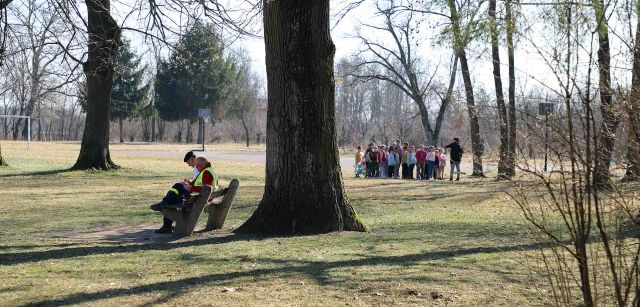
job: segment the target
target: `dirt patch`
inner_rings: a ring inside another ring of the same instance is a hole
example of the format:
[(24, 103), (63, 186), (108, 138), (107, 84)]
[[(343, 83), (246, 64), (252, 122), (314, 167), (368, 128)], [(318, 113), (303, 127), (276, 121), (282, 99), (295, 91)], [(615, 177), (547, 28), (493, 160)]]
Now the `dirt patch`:
[(76, 242), (91, 243), (97, 242), (100, 243), (135, 243), (158, 242), (187, 241), (194, 238), (211, 237), (225, 237), (233, 235), (229, 230), (221, 230), (213, 232), (199, 232), (197, 229), (193, 236), (177, 240), (168, 234), (157, 234), (153, 231), (158, 228), (158, 223), (153, 224), (117, 225), (101, 227), (89, 230), (75, 231), (61, 237), (67, 240)]

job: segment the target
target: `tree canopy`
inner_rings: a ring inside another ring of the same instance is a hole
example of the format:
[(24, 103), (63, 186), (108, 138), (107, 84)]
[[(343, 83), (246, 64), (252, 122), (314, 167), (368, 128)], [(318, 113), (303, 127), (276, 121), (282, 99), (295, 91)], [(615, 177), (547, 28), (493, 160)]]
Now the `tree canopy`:
[(193, 121), (197, 118), (197, 108), (209, 108), (213, 110), (214, 118), (221, 117), (222, 107), (232, 87), (233, 81), (236, 76), (236, 63), (232, 57), (225, 56), (222, 41), (212, 26), (197, 21), (181, 39), (173, 52), (167, 60), (160, 60), (158, 64), (155, 87), (157, 100), (155, 106), (163, 120), (180, 120), (187, 119)]
[(114, 84), (112, 92), (111, 101), (110, 115), (112, 119), (124, 119), (130, 117), (144, 106), (145, 99), (149, 91), (150, 83), (144, 84), (144, 75), (146, 67), (139, 68), (141, 60), (131, 48), (130, 41), (125, 39), (116, 54), (115, 59), (115, 65)]

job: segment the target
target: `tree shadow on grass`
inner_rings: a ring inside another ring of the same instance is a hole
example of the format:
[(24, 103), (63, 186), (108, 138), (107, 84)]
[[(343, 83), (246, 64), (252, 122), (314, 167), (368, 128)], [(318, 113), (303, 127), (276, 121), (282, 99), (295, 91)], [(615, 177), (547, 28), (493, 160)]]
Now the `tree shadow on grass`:
[(37, 245), (33, 244), (25, 245), (0, 245), (0, 251), (5, 250), (30, 250), (38, 248), (57, 248), (68, 247), (80, 245), (82, 244), (78, 243), (62, 243), (60, 244), (49, 244)]
[(110, 254), (115, 253), (128, 253), (151, 250), (170, 250), (179, 248), (228, 243), (236, 241), (240, 241), (261, 240), (265, 237), (232, 234), (228, 236), (172, 242), (156, 242), (144, 244), (110, 245), (70, 247), (66, 248), (39, 251), (0, 253), (0, 265), (13, 265), (43, 261), (61, 259), (67, 259), (86, 256)]
[(66, 169), (60, 169), (44, 171), (40, 171), (23, 173), (16, 173), (0, 175), (0, 179), (3, 178), (19, 177), (36, 176), (40, 176), (53, 175), (71, 172), (75, 170), (68, 168)]
[[(215, 284), (225, 285), (236, 279), (247, 277), (251, 278), (255, 281), (271, 279), (275, 276), (283, 277), (303, 275), (322, 286), (337, 283), (329, 276), (332, 270), (384, 265), (405, 267), (419, 264), (421, 262), (439, 260), (476, 254), (534, 250), (555, 245), (550, 243), (529, 243), (525, 244), (497, 247), (480, 247), (464, 249), (435, 251), (427, 251), (413, 254), (394, 256), (378, 256), (370, 257), (363, 255), (356, 259), (329, 262), (321, 261), (287, 260), (279, 260), (259, 258), (255, 260), (270, 265), (277, 265), (277, 268), (264, 268), (226, 273), (218, 273), (175, 280), (171, 280), (131, 287), (111, 289), (95, 292), (80, 292), (59, 298), (41, 300), (28, 305), (33, 306), (60, 306), (72, 304), (86, 304), (103, 299), (150, 293), (164, 292), (168, 294), (154, 302), (161, 303), (189, 292), (199, 286)], [(212, 242), (199, 242), (196, 244), (209, 244)], [(232, 238), (236, 240), (241, 238)]]

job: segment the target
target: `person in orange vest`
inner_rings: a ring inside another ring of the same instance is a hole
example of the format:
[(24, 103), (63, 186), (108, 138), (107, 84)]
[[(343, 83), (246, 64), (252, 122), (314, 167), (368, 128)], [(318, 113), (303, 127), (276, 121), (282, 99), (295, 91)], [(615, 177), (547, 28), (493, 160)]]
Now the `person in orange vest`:
[[(199, 172), (195, 179), (190, 182), (182, 182), (174, 184), (169, 190), (161, 202), (150, 206), (151, 209), (155, 211), (161, 211), (165, 208), (178, 208), (184, 206), (184, 200), (188, 198), (192, 192), (200, 193), (205, 186), (209, 186), (215, 189), (218, 185), (218, 176), (206, 157), (202, 156), (195, 157), (195, 166)], [(171, 233), (173, 229), (172, 225), (173, 221), (165, 217), (163, 218), (163, 226), (155, 231), (156, 233), (165, 234)]]

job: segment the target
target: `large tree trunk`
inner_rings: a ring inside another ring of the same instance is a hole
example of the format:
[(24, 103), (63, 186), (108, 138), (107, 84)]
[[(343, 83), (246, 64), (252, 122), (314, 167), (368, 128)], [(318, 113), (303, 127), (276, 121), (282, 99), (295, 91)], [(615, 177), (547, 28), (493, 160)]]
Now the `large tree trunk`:
[(344, 192), (335, 131), (335, 113), (333, 67), (335, 48), (331, 39), (329, 25), (329, 0), (303, 1), (291, 0), (265, 1), (263, 2), (268, 90), (266, 176), (263, 198), (255, 212), (236, 232), (253, 232), (273, 234), (314, 234), (345, 230), (350, 231), (366, 231), (366, 227), (360, 220)]
[(610, 44), (608, 34), (608, 24), (605, 14), (605, 9), (601, 1), (594, 0), (593, 5), (596, 13), (599, 47), (597, 54), (598, 58), (599, 78), (599, 85), (601, 102), (600, 107), (602, 120), (599, 137), (599, 145), (596, 150), (596, 158), (594, 170), (594, 184), (599, 188), (603, 188), (607, 189), (611, 186), (610, 173), (609, 169), (616, 138), (615, 134), (619, 123), (619, 113), (616, 107), (613, 103), (613, 91), (611, 87), (610, 60)]
[(628, 102), (628, 110), (629, 120), (628, 124), (627, 155), (627, 169), (623, 181), (638, 181), (640, 178), (640, 34), (640, 18), (637, 22), (635, 44), (633, 52), (632, 83), (630, 94), (627, 100)]
[(508, 141), (509, 133), (507, 123), (507, 113), (505, 101), (504, 99), (501, 75), (497, 24), (496, 19), (496, 0), (489, 0), (489, 10), (488, 10), (490, 25), (491, 49), (492, 53), (493, 75), (498, 113), (500, 136), (499, 158), (498, 167), (498, 179), (509, 179), (508, 166)]
[(427, 144), (434, 144), (435, 139), (434, 136), (434, 132), (430, 125), (429, 119), (428, 116), (428, 110), (421, 96), (420, 98), (415, 99), (414, 97), (414, 100), (418, 106), (420, 114), (421, 119), (421, 123), (423, 127), (425, 134)]
[(88, 56), (84, 66), (87, 81), (87, 99), (86, 122), (79, 156), (73, 168), (78, 169), (87, 169), (91, 168), (107, 170), (118, 166), (111, 160), (109, 148), (109, 112), (114, 70), (113, 65), (113, 58), (120, 42), (120, 29), (110, 14), (110, 0), (86, 0), (88, 18), (87, 27), (89, 40), (88, 45)]
[(506, 36), (508, 60), (509, 86), (508, 90), (509, 120), (508, 126), (509, 130), (509, 146), (507, 154), (508, 158), (508, 166), (507, 171), (509, 177), (513, 177), (515, 174), (516, 165), (515, 167), (516, 143), (517, 139), (516, 132), (517, 125), (516, 114), (515, 89), (515, 66), (513, 36), (515, 32), (515, 24), (512, 12), (511, 1), (513, 0), (505, 0), (505, 7), (506, 13), (505, 15), (507, 26)]
[(472, 176), (484, 177), (482, 161), (482, 156), (484, 152), (484, 147), (480, 133), (480, 129), (478, 116), (473, 93), (473, 86), (471, 80), (466, 54), (466, 53), (463, 49), (459, 54), (465, 90), (467, 106), (470, 124), (470, 129), (472, 145), (473, 167)]

